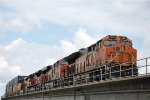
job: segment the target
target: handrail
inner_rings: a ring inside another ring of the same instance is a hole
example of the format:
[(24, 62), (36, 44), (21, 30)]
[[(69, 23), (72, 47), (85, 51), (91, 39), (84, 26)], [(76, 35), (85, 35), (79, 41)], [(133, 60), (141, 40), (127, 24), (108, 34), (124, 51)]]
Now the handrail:
[[(108, 81), (105, 79), (109, 79), (113, 80), (113, 78), (126, 78), (126, 76), (131, 77), (146, 76), (150, 75), (150, 65), (147, 63), (150, 63), (150, 62), (148, 62), (150, 59), (150, 57), (148, 57), (136, 61), (130, 62), (125, 62), (116, 66), (114, 65), (110, 67), (110, 66), (108, 67), (109, 64), (101, 66), (98, 67), (89, 71), (88, 71), (70, 76), (67, 78), (68, 77), (57, 79), (58, 80), (54, 80), (44, 83), (40, 84), (31, 88), (32, 87), (28, 87), (26, 91), (23, 92), (23, 94), (32, 93), (32, 89), (36, 90), (34, 91), (39, 91), (50, 90), (55, 88), (62, 87), (64, 88), (70, 86), (78, 86), (80, 84), (88, 84), (92, 82), (97, 81), (101, 83), (103, 81)], [(22, 94), (21, 91), (20, 92), (11, 94), (6, 94), (4, 98), (18, 95), (17, 96)], [(125, 64), (132, 64), (129, 66), (122, 66)], [(125, 73), (130, 73), (126, 75)], [(41, 86), (40, 89), (39, 88), (38, 90), (39, 86)], [(142, 63), (139, 62), (142, 61)]]

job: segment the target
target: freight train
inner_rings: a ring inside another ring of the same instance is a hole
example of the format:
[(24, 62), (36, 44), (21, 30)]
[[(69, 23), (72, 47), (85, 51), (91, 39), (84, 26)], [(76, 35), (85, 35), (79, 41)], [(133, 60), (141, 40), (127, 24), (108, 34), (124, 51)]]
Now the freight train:
[(71, 54), (70, 55), (59, 60), (52, 65), (47, 66), (40, 70), (34, 73), (27, 76), (18, 76), (10, 81), (6, 86), (6, 91), (5, 95), (6, 97), (11, 96), (28, 93), (38, 91), (44, 90), (61, 87), (68, 86), (76, 84), (80, 84), (84, 83), (89, 82), (104, 80), (112, 78), (128, 76), (134, 75), (138, 75), (138, 70), (136, 66), (137, 55), (137, 51), (136, 49), (132, 47), (132, 41), (128, 38), (125, 36), (120, 36), (108, 35), (90, 46), (86, 48), (83, 48), (78, 51)]

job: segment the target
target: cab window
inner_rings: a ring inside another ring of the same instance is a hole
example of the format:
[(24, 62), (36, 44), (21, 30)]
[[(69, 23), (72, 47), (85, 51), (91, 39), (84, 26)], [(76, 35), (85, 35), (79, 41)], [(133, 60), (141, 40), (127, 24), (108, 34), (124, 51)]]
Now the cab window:
[(111, 46), (118, 45), (118, 41), (114, 40), (108, 40), (104, 41), (104, 46), (108, 47)]
[(97, 42), (97, 47), (100, 48), (101, 48), (101, 41)]
[(132, 42), (128, 41), (122, 41), (121, 43), (125, 45), (127, 45), (131, 47), (132, 47)]

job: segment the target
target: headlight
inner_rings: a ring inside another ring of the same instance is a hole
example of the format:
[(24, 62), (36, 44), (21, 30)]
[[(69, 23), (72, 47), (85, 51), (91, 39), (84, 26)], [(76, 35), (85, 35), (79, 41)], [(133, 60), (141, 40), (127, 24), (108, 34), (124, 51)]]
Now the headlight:
[(125, 47), (123, 46), (122, 45), (121, 50), (124, 51)]

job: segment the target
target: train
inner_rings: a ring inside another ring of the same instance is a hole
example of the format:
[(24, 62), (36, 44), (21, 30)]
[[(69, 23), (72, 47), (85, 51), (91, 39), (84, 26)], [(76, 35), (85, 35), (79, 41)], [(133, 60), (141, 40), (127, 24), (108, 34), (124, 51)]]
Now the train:
[(39, 70), (34, 73), (27, 76), (18, 76), (13, 79), (7, 83), (6, 87), (5, 96), (7, 97), (22, 94), (38, 91), (50, 89), (55, 88), (68, 86), (76, 84), (80, 84), (88, 82), (92, 82), (97, 81), (120, 77), (135, 75), (135, 76), (138, 75), (138, 69), (136, 65), (137, 55), (137, 50), (133, 47), (132, 40), (125, 36), (107, 35), (107, 36), (99, 40), (95, 43), (85, 48), (81, 48), (80, 50), (69, 55), (59, 60), (52, 65), (49, 65)]

